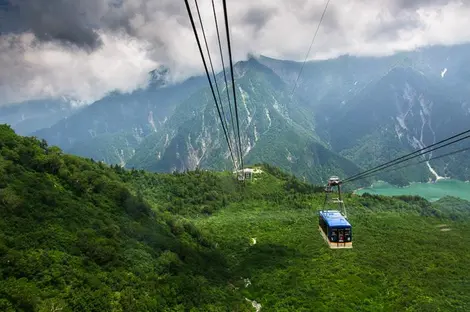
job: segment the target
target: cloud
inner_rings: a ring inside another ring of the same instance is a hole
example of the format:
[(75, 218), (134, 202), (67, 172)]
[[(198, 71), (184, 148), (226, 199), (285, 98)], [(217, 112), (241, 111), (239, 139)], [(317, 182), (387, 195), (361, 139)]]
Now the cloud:
[(77, 47), (71, 46), (64, 46), (55, 42), (38, 42), (32, 33), (0, 37), (0, 64), (2, 64), (2, 71), (0, 75), (0, 94), (2, 94), (2, 104), (17, 102), (33, 99), (58, 98), (63, 97), (88, 104), (101, 98), (111, 91), (116, 89), (125, 92), (130, 92), (140, 87), (145, 87), (148, 82), (148, 72), (159, 65), (148, 56), (148, 44), (124, 34), (114, 36), (97, 32), (98, 37), (102, 44), (92, 52), (88, 52)]
[(258, 31), (264, 28), (264, 27), (274, 15), (278, 13), (278, 9), (274, 7), (268, 7), (268, 8), (260, 6), (250, 7), (247, 11), (242, 18), (242, 22), (253, 26), (255, 31)]
[[(0, 105), (9, 102), (53, 96), (63, 96), (88, 103), (116, 89), (127, 92), (144, 85), (152, 66), (165, 65), (171, 69), (171, 81), (178, 81), (191, 75), (203, 73), (203, 66), (183, 1), (165, 0), (11, 0), (13, 5), (0, 7), (0, 92)], [(387, 55), (400, 50), (409, 50), (428, 45), (461, 43), (470, 41), (470, 29), (468, 19), (470, 15), (470, 2), (463, 0), (448, 1), (440, 0), (344, 0), (331, 1), (309, 59), (324, 59), (336, 57), (342, 54), (365, 55)], [(245, 59), (248, 54), (260, 54), (283, 59), (303, 60), (327, 0), (297, 0), (293, 1), (275, 0), (238, 0), (228, 1), (229, 21), (234, 61)], [(211, 0), (198, 0), (215, 67), (221, 69)], [(221, 0), (214, 0), (216, 8), (225, 58), (227, 53)], [(194, 0), (189, 0), (195, 15)]]
[(86, 48), (96, 48), (101, 44), (100, 39), (96, 32), (96, 30), (103, 26), (99, 19), (108, 11), (110, 2), (102, 0), (85, 0), (75, 1), (53, 0), (10, 0), (11, 5), (4, 15), (9, 21), (9, 31), (17, 33), (27, 31), (32, 32), (39, 40), (48, 41), (56, 40), (73, 44)]
[(435, 6), (442, 6), (447, 4), (453, 1), (445, 0), (415, 0), (411, 1), (407, 0), (391, 0), (393, 1), (389, 1), (390, 6), (396, 8), (394, 9), (402, 10), (406, 10), (423, 8)]

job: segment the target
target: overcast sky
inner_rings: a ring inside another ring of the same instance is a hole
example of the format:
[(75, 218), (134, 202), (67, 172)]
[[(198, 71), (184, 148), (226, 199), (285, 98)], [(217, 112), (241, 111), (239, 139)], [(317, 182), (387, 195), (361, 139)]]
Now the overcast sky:
[[(0, 0), (0, 105), (27, 100), (54, 97), (63, 97), (87, 104), (99, 99), (112, 90), (131, 91), (146, 85), (149, 71), (161, 65), (170, 67), (173, 80), (180, 80), (203, 71), (202, 63), (183, 0)], [(439, 0), (331, 0), (323, 22), (311, 52), (310, 59), (325, 59), (348, 53), (356, 55), (386, 55), (398, 50), (408, 50), (432, 44), (452, 44), (470, 41), (470, 0), (447, 1)], [(250, 53), (285, 59), (303, 60), (327, 0), (227, 0), (232, 45), (235, 61), (243, 59)], [(198, 1), (215, 64), (220, 68), (216, 33), (212, 12), (211, 0)], [(223, 21), (222, 0), (215, 0), (219, 22)], [(194, 0), (189, 3), (195, 13)], [(223, 32), (224, 49), (226, 40)]]

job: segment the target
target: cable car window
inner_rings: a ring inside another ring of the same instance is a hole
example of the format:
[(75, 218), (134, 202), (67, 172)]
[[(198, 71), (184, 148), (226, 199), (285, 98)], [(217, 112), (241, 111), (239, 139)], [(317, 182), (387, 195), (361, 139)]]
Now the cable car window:
[(336, 241), (337, 239), (337, 235), (338, 231), (337, 229), (333, 229), (331, 230), (330, 239), (332, 241)]

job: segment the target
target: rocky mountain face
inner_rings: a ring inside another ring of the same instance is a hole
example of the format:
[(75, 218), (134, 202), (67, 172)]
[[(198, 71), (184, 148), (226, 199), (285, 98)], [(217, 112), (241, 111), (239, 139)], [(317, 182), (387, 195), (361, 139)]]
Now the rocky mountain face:
[(157, 133), (172, 114), (179, 102), (190, 96), (196, 90), (202, 87), (205, 81), (200, 77), (192, 78), (178, 85), (166, 86), (162, 77), (154, 72), (151, 73), (152, 80), (147, 89), (139, 90), (129, 94), (114, 93), (82, 109), (74, 115), (60, 121), (48, 128), (42, 129), (33, 133), (37, 137), (46, 138), (50, 144), (58, 145), (66, 151), (71, 153), (104, 161), (108, 163), (115, 163), (123, 165), (134, 155), (136, 149), (145, 137), (153, 133)]
[[(404, 53), (382, 58), (359, 58), (346, 56), (333, 61), (307, 63), (299, 84), (299, 95), (307, 101), (314, 112), (318, 135), (333, 150), (363, 168), (370, 168), (446, 138), (470, 128), (470, 68), (469, 63), (470, 45), (448, 47), (433, 47), (413, 52)], [(378, 178), (397, 184), (406, 184), (410, 181), (425, 181), (446, 177), (468, 180), (470, 176), (469, 152), (464, 152), (444, 158), (432, 159), (447, 153), (470, 146), (467, 140), (423, 156), (410, 162), (419, 164), (402, 169), (380, 174)], [(285, 82), (292, 79), (292, 72), (298, 71), (298, 64), (263, 58), (262, 62), (277, 72)]]
[[(410, 68), (396, 67), (380, 80), (365, 89), (352, 99), (335, 116), (324, 123), (332, 145), (333, 149), (363, 167), (375, 166), (405, 154), (432, 144), (465, 130), (469, 127), (470, 116), (465, 104), (454, 99), (446, 94), (446, 89), (421, 73)], [(458, 159), (466, 158), (464, 153), (455, 158), (437, 162), (431, 161), (425, 162), (418, 166), (381, 176), (402, 184), (409, 180), (422, 181), (448, 176), (463, 179), (469, 173), (450, 165)], [(455, 146), (424, 155), (417, 160), (428, 160), (461, 146), (460, 142)], [(467, 169), (470, 162), (466, 161), (462, 163)]]
[[(260, 57), (237, 63), (234, 70), (242, 148), (245, 164), (267, 162), (313, 182), (324, 182), (329, 175), (349, 176), (363, 169), (372, 167), (470, 128), (470, 45), (448, 47), (433, 47), (386, 57), (357, 57), (345, 56), (331, 60), (306, 63), (296, 91), (292, 97), (292, 91), (301, 63)], [(128, 94), (112, 94), (33, 134), (72, 153), (129, 167), (141, 168), (158, 172), (199, 168), (232, 169), (231, 158), (206, 77), (195, 77), (174, 85), (164, 85), (166, 71), (151, 72), (152, 82), (148, 88)], [(470, 176), (470, 158), (467, 152), (433, 160), (432, 158), (470, 145), (466, 141), (414, 161), (421, 163), (411, 167), (381, 174), (378, 178), (397, 184), (447, 177), (469, 180)], [(223, 81), (223, 75), (219, 73), (217, 78), (231, 141), (235, 147), (234, 129)], [(229, 90), (233, 110), (232, 90), (230, 85)]]
[[(325, 176), (336, 173), (345, 175), (354, 173), (359, 168), (350, 161), (330, 151), (316, 134), (313, 115), (304, 102), (289, 99), (289, 87), (271, 70), (254, 59), (243, 62), (239, 62), (235, 68), (236, 86), (243, 159), (247, 163), (268, 162), (311, 180), (321, 182)], [(155, 171), (182, 170), (199, 167), (215, 169), (231, 169), (231, 160), (212, 96), (208, 89), (202, 89), (180, 105), (161, 131), (146, 138), (127, 165)], [(234, 134), (227, 102), (223, 104), (229, 127), (230, 133)], [(236, 138), (232, 135), (231, 141), (234, 147)], [(220, 94), (227, 94), (224, 88)], [(228, 94), (233, 94), (231, 88)]]

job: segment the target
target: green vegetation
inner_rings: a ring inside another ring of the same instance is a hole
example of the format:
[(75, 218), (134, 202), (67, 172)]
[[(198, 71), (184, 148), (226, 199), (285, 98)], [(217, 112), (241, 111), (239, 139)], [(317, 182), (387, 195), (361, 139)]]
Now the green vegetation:
[(55, 147), (48, 147), (44, 141), (16, 136), (7, 126), (0, 126), (0, 267), (0, 311), (54, 311), (54, 307), (67, 311), (181, 311), (195, 307), (194, 311), (222, 310), (228, 304), (235, 309), (245, 303), (235, 300), (226, 283), (228, 271), (222, 255), (212, 247), (213, 243), (203, 236), (192, 224), (155, 210), (139, 196), (132, 193), (121, 179), (119, 173), (99, 163), (63, 154)]
[(470, 220), (470, 202), (446, 197), (434, 203), (415, 196), (387, 197), (365, 194), (361, 196), (346, 194), (345, 199), (353, 228), (353, 250), (329, 250), (318, 233), (316, 212), (323, 204), (322, 188), (302, 182), (270, 165), (258, 165), (263, 172), (255, 174), (254, 181), (240, 184), (230, 174), (199, 170), (172, 174), (157, 174), (136, 170), (128, 170), (65, 154), (55, 147), (48, 147), (45, 141), (17, 136), (8, 126), (0, 126), (0, 311), (159, 311), (255, 311), (249, 299), (260, 303), (264, 311), (468, 311), (470, 299), (469, 267), (470, 237), (467, 227)]

